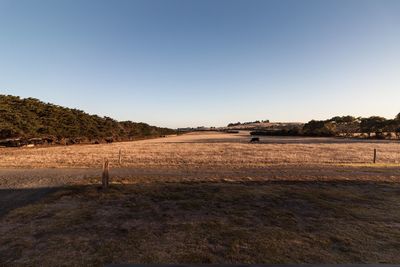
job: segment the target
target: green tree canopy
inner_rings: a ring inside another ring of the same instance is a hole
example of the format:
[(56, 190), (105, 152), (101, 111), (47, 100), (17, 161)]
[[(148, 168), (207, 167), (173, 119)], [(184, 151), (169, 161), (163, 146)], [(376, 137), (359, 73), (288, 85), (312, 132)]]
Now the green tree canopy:
[(19, 137), (30, 138), (51, 136), (58, 139), (65, 138), (83, 138), (91, 140), (97, 139), (112, 138), (118, 140), (126, 140), (130, 138), (156, 136), (174, 133), (173, 129), (155, 127), (144, 123), (137, 123), (129, 121), (124, 122), (120, 122), (108, 117), (103, 118), (96, 115), (90, 115), (80, 110), (67, 108), (48, 103), (45, 103), (33, 98), (28, 98), (24, 99), (16, 96), (6, 95), (0, 95), (0, 138), (2, 139)]
[(386, 119), (382, 117), (376, 116), (372, 116), (368, 118), (362, 118), (360, 126), (362, 131), (368, 133), (375, 132), (379, 132), (384, 130), (386, 123)]

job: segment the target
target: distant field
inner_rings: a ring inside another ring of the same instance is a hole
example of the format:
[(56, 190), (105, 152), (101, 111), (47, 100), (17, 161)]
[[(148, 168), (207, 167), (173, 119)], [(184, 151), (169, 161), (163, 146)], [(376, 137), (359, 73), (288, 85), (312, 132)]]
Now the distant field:
[[(95, 266), (110, 263), (355, 263), (400, 263), (400, 142), (322, 138), (262, 137), (259, 144), (250, 144), (248, 132), (236, 134), (199, 133), (133, 142), (34, 148), (0, 148), (0, 266)], [(111, 187), (107, 193), (99, 188), (102, 161), (105, 157), (111, 160)], [(373, 148), (378, 150), (378, 163), (372, 164)], [(118, 165), (118, 152), (122, 150), (122, 165)]]
[(321, 138), (277, 137), (261, 137), (261, 144), (249, 144), (249, 133), (230, 134), (212, 133), (197, 133), (178, 136), (133, 142), (93, 145), (82, 145), (34, 148), (0, 148), (0, 167), (7, 168), (63, 168), (100, 167), (104, 158), (109, 158), (114, 166), (117, 162), (119, 150), (122, 150), (123, 167), (183, 168), (222, 167), (230, 168), (261, 167), (266, 165), (287, 164), (307, 165), (320, 164), (371, 164), (373, 156), (373, 149), (378, 149), (378, 163), (385, 165), (400, 165), (400, 141), (381, 141)]

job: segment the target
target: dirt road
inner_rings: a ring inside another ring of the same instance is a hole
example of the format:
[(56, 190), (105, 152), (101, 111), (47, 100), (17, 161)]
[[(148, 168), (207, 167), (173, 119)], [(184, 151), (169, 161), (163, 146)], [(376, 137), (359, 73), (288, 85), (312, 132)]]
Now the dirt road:
[[(201, 169), (183, 168), (112, 168), (110, 172), (113, 183), (127, 183), (131, 184), (140, 183), (156, 182), (201, 181), (272, 181), (277, 180), (288, 181), (292, 180), (305, 181), (326, 181), (333, 180), (344, 181), (348, 180), (357, 181), (361, 181), (400, 182), (400, 168), (392, 167), (362, 167), (340, 166), (307, 166), (289, 165), (279, 166), (275, 165), (261, 168), (244, 168), (240, 169), (218, 168)], [(69, 168), (57, 169), (0, 169), (0, 189), (25, 189), (34, 188), (57, 187), (67, 185), (100, 184), (101, 169), (88, 168), (74, 169)]]

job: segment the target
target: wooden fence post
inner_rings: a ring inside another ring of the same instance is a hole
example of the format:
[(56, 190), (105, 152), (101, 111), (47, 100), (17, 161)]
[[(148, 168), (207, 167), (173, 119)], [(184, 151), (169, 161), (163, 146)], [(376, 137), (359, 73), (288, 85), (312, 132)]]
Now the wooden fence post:
[(119, 150), (119, 155), (118, 160), (120, 167), (122, 163), (122, 152), (120, 148)]
[(102, 181), (102, 188), (104, 189), (108, 189), (109, 183), (109, 163), (108, 159), (105, 159), (103, 164)]
[(374, 151), (373, 162), (375, 165), (377, 156), (377, 151), (375, 148)]

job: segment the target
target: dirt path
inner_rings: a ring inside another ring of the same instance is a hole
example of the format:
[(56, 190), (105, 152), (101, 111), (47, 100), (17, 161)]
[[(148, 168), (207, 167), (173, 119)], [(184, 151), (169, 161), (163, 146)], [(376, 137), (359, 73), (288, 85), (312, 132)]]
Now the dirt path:
[[(225, 168), (120, 168), (111, 169), (112, 182), (123, 183), (131, 183), (161, 181), (197, 181), (202, 180), (207, 181), (230, 180), (260, 180), (264, 181), (279, 180), (323, 181), (330, 180), (381, 181), (400, 181), (400, 168), (392, 167), (357, 167), (335, 166), (299, 166), (295, 165), (291, 166), (286, 165), (282, 166), (273, 165), (260, 168), (241, 168), (237, 169)], [(67, 185), (100, 183), (101, 170), (93, 168), (69, 169), (0, 169), (0, 189), (13, 189), (36, 188), (57, 187)]]

